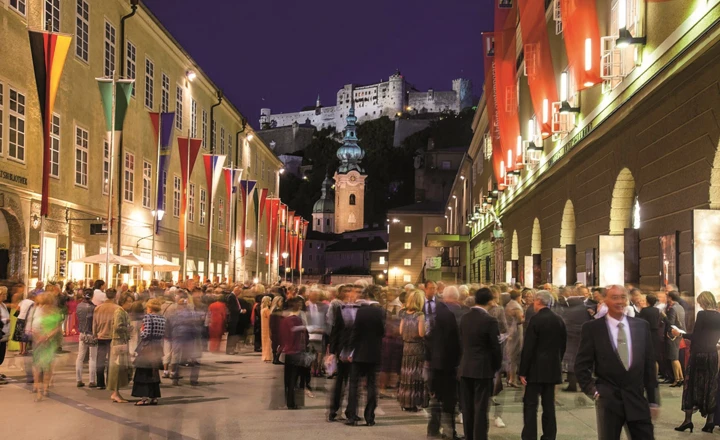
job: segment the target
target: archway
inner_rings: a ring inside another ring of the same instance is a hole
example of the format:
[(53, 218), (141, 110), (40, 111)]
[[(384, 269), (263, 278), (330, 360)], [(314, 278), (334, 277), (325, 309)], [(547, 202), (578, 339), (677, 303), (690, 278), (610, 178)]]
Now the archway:
[(531, 254), (535, 255), (537, 254), (541, 254), (542, 247), (541, 240), (541, 234), (540, 223), (538, 219), (539, 218), (535, 218), (533, 224), (531, 244)]
[(561, 249), (567, 247), (565, 246), (575, 244), (576, 226), (574, 208), (571, 200), (567, 200), (564, 208), (561, 225), (560, 244)]
[[(0, 265), (6, 266), (6, 272), (0, 274), (8, 279), (18, 281), (24, 281), (25, 272), (24, 265), (23, 250), (25, 243), (26, 231), (13, 209), (14, 201), (6, 197), (6, 201), (11, 207), (0, 208), (2, 215), (3, 222), (6, 226), (8, 235), (7, 240), (0, 244), (0, 259), (5, 260)], [(7, 249), (7, 253), (3, 250)]]
[(635, 183), (632, 174), (628, 168), (624, 168), (620, 171), (613, 190), (612, 197), (610, 214), (609, 235), (623, 235), (625, 229), (632, 226), (632, 215), (635, 198)]

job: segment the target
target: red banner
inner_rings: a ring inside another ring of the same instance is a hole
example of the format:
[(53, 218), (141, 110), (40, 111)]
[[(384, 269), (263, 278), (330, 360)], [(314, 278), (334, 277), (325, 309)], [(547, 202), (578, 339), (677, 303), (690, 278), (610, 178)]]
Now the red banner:
[(601, 68), (600, 63), (601, 59), (600, 50), (600, 34), (595, 0), (561, 0), (561, 15), (565, 45), (568, 58), (568, 69), (575, 85), (574, 89), (579, 91), (597, 84), (601, 82), (600, 72)]
[(299, 252), (298, 253), (298, 261), (297, 266), (298, 270), (302, 273), (302, 264), (303, 252), (305, 241), (306, 236), (308, 229), (309, 222), (305, 220), (302, 220), (300, 228), (300, 232), (299, 236), (298, 245)]
[[(520, 20), (526, 70), (529, 88), (537, 123), (535, 130), (541, 133), (543, 140), (552, 134), (551, 128), (552, 122), (551, 106), (553, 102), (559, 102), (556, 77), (553, 66), (546, 21), (544, 2), (535, 0), (519, 0)], [(532, 140), (534, 133), (528, 133), (525, 139)]]
[(266, 264), (270, 264), (275, 253), (276, 249), (275, 249), (277, 241), (278, 212), (280, 199), (276, 198), (268, 198), (265, 205), (266, 213), (265, 212), (266, 219), (266, 223), (268, 234), (266, 260)]
[(284, 203), (280, 203), (279, 214), (280, 228), (279, 232), (280, 236), (280, 254), (287, 252), (287, 232), (286, 228), (287, 222), (287, 207)]
[(186, 232), (187, 201), (187, 190), (189, 179), (192, 174), (196, 160), (202, 144), (202, 139), (192, 139), (177, 137), (178, 143), (181, 171), (181, 189), (182, 193), (181, 206), (181, 213), (179, 225), (179, 235), (180, 251), (184, 251), (187, 247)]
[(505, 4), (501, 8), (499, 2), (495, 8), (495, 59), (496, 103), (498, 124), (501, 138), (502, 158), (506, 159), (510, 158), (512, 163), (505, 162), (505, 172), (514, 169), (515, 158), (513, 156), (520, 132), (517, 97), (516, 40), (517, 3), (511, 1), (509, 5)]
[(497, 116), (496, 78), (495, 63), (495, 46), (494, 33), (483, 33), (484, 66), (485, 72), (485, 92), (488, 120), (488, 133), (490, 137), (492, 145), (492, 162), (494, 175), (497, 182), (502, 184), (504, 177), (500, 175), (501, 171), (501, 163), (503, 159), (503, 154)]

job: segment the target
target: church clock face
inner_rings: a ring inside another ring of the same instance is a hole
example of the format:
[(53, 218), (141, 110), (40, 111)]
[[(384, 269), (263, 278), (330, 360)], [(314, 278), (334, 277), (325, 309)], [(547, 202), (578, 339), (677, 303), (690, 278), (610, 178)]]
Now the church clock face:
[(355, 178), (357, 177), (353, 175), (350, 177), (350, 181), (353, 182), (355, 182), (357, 178)]

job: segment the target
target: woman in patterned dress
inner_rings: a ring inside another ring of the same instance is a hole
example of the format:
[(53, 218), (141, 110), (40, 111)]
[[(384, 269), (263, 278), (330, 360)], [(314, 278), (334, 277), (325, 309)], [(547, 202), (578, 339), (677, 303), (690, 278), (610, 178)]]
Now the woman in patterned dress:
[(397, 397), (401, 407), (407, 411), (417, 411), (419, 407), (427, 406), (427, 396), (425, 388), (425, 381), (423, 375), (423, 369), (425, 358), (424, 350), (425, 318), (422, 312), (425, 300), (424, 293), (418, 289), (409, 294), (406, 303), (406, 308), (400, 313), (401, 319), (399, 330), (403, 340), (403, 352), (398, 393)]
[(160, 314), (162, 303), (161, 299), (153, 298), (146, 303), (146, 314), (143, 318), (139, 344), (136, 350), (134, 364), (136, 368), (133, 383), (132, 396), (142, 398), (134, 404), (137, 406), (157, 405), (160, 395), (160, 380), (159, 369), (162, 368), (163, 342), (166, 320)]

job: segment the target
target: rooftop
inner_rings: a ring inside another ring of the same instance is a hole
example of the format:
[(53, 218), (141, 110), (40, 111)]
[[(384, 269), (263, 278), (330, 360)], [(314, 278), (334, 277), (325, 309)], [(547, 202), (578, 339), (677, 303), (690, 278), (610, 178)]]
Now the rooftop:
[(334, 241), (338, 241), (342, 240), (342, 236), (340, 234), (326, 233), (321, 232), (313, 230), (307, 233), (305, 240), (313, 240)]

